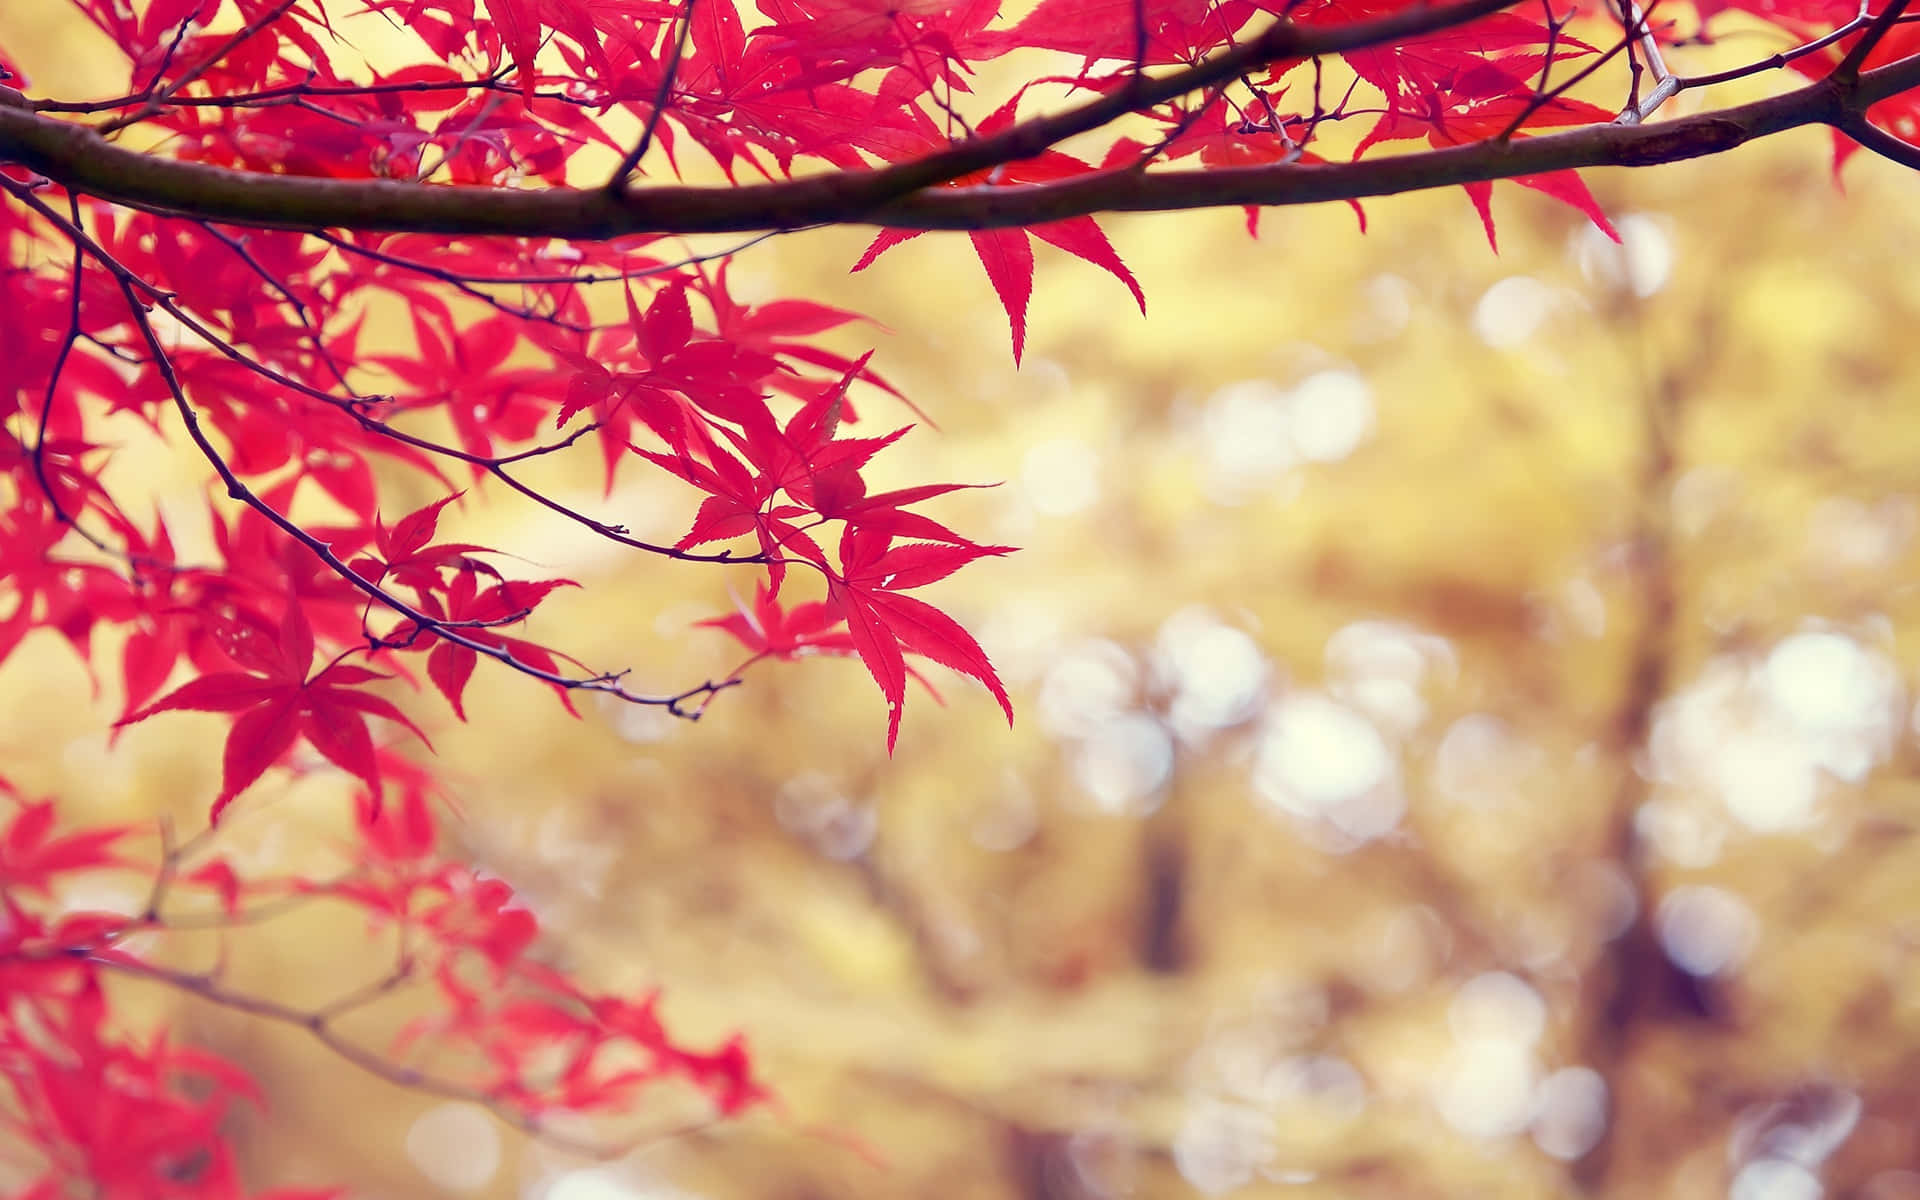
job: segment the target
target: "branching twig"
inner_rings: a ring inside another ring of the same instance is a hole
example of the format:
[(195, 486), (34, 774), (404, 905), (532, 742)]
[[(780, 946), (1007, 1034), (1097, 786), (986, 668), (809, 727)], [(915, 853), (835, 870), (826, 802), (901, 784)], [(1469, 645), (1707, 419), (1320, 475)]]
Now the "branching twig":
[(406, 1066), (339, 1033), (332, 1024), (342, 1014), (331, 1006), (312, 1012), (223, 986), (211, 976), (180, 971), (121, 956), (100, 956), (89, 961), (119, 974), (157, 983), (226, 1009), (299, 1029), (313, 1037), (326, 1050), (371, 1075), (399, 1087), (443, 1099), (473, 1104), (484, 1108), (505, 1123), (552, 1146), (593, 1157), (606, 1157), (622, 1152), (617, 1148), (571, 1139), (552, 1130), (537, 1117), (504, 1102), (487, 1091)]
[[(310, 305), (294, 294), (289, 285), (266, 269), (242, 239), (229, 234), (210, 222), (199, 222), (200, 226), (207, 234), (228, 247), (264, 284), (292, 309), (316, 355), (347, 394), (358, 398), (358, 394), (347, 381), (345, 370), (324, 343), (321, 330), (312, 323)], [(77, 226), (80, 217), (76, 211), (72, 218)]]
[[(76, 246), (73, 256), (67, 333), (62, 339), (49, 370), (48, 382), (42, 400), (34, 442), (26, 451), (38, 486), (56, 519), (75, 531), (98, 549), (108, 549), (105, 543), (79, 525), (78, 515), (66, 512), (47, 472), (46, 459), (50, 422), (56, 401), (57, 391), (68, 360), (81, 334), (81, 303), (84, 274), (84, 257)], [(69, 209), (78, 222), (78, 198), (69, 197)]]
[(726, 550), (710, 553), (678, 549), (632, 537), (623, 527), (601, 522), (553, 499), (505, 471), (508, 464), (548, 453), (558, 445), (497, 457), (480, 455), (401, 430), (366, 415), (362, 401), (344, 400), (291, 377), (242, 352), (179, 305), (171, 297), (124, 266), (77, 225), (58, 216), (28, 190), (0, 176), (0, 189), (13, 193), (113, 274), (116, 279), (147, 295), (154, 305), (235, 365), (302, 396), (335, 408), (368, 432), (416, 450), (478, 468), (534, 503), (623, 547), (683, 561), (738, 565), (768, 561), (761, 553), (741, 554)]
[(419, 274), (439, 282), (508, 316), (545, 323), (577, 333), (589, 332), (594, 327), (563, 319), (555, 315), (507, 303), (460, 274), (357, 244), (349, 239), (326, 231), (316, 231), (311, 235), (345, 254)]
[(1835, 127), (1866, 149), (1899, 165), (1915, 170), (1920, 170), (1920, 148), (1899, 139), (1873, 125), (1862, 115), (1838, 122)]
[(1850, 47), (1832, 73), (1831, 78), (1848, 85), (1858, 78), (1866, 59), (1895, 25), (1899, 23), (1908, 4), (1908, 0), (1891, 0), (1886, 9), (1873, 19), (1861, 39)]
[[(298, 0), (282, 0), (278, 4), (262, 13), (219, 45), (200, 62), (163, 87), (158, 86), (166, 67), (162, 65), (136, 111), (113, 118), (98, 128), (103, 136), (159, 113), (175, 94), (199, 78), (241, 45), (283, 17)], [(190, 22), (182, 21), (180, 32), (184, 33)]]
[[(239, 477), (202, 427), (138, 293), (145, 291), (157, 306), (207, 340), (219, 344), (212, 333), (105, 252), (77, 226), (69, 223), (23, 186), (0, 177), (0, 187), (56, 225), (73, 241), (76, 254), (90, 254), (113, 276), (133, 324), (190, 440), (218, 477), (229, 495), (252, 509), (315, 556), (329, 571), (401, 618), (434, 635), (559, 689), (601, 692), (627, 702), (664, 708), (675, 716), (697, 720), (710, 697), (737, 684), (737, 680), (708, 681), (669, 696), (648, 696), (630, 691), (622, 683), (625, 671), (605, 673), (578, 679), (519, 660), (510, 649), (472, 637), (418, 609), (379, 584), (358, 574), (323, 540), (269, 504)], [(541, 499), (536, 491), (513, 478), (492, 462), (494, 476), (525, 494)], [(547, 506), (591, 526), (599, 524), (550, 499)], [(260, 371), (291, 387), (300, 385), (257, 363)], [(462, 455), (469, 461), (490, 462), (471, 455)], [(748, 561), (745, 557), (720, 561)]]
[(641, 135), (634, 147), (624, 156), (606, 185), (607, 190), (617, 193), (624, 191), (628, 180), (649, 151), (668, 104), (679, 65), (689, 39), (696, 0), (685, 0), (670, 55), (663, 67), (661, 81), (645, 120)]

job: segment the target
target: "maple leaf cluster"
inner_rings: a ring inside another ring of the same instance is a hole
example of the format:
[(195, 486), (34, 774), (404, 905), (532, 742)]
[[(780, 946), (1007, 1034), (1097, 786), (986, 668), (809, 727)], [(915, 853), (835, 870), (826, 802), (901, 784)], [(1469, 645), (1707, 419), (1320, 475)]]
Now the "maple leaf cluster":
[[(693, 1053), (666, 1037), (650, 1000), (600, 996), (538, 962), (534, 923), (501, 882), (435, 857), (430, 774), (396, 745), (429, 742), (421, 695), (463, 721), (480, 671), (529, 676), (571, 710), (583, 691), (695, 718), (751, 664), (825, 653), (859, 660), (881, 691), (890, 753), (920, 659), (978, 681), (1011, 721), (1012, 702), (978, 642), (920, 590), (1007, 549), (955, 532), (926, 507), (967, 484), (870, 487), (868, 466), (909, 430), (868, 424), (904, 399), (857, 349), (857, 314), (805, 299), (746, 300), (728, 282), (731, 256), (642, 229), (794, 231), (829, 217), (882, 225), (853, 270), (930, 228), (963, 227), (1023, 355), (1039, 240), (1109, 272), (1144, 312), (1146, 294), (1086, 205), (1022, 223), (999, 206), (1189, 176), (1311, 179), (1400, 143), (1509, 152), (1558, 129), (1638, 125), (1684, 86), (1661, 57), (1725, 7), (1761, 16), (1802, 44), (1722, 80), (1779, 66), (1847, 85), (1920, 49), (1900, 2), (1873, 13), (1839, 0), (1700, 0), (1689, 28), (1626, 0), (1602, 9), (1460, 0), (1043, 0), (1014, 14), (987, 0), (63, 0), (125, 57), (121, 94), (79, 99), (41, 93), (0, 44), (0, 666), (32, 635), (55, 636), (118, 687), (119, 729), (187, 710), (228, 721), (208, 825), (274, 770), (323, 762), (356, 784), (356, 868), (340, 881), (259, 880), (165, 842), (140, 914), (72, 913), (60, 901), (69, 876), (137, 868), (125, 829), (56, 832), (53, 804), (4, 791), (12, 812), (0, 850), (0, 1069), (12, 1094), (5, 1118), (39, 1157), (24, 1195), (243, 1195), (222, 1120), (258, 1092), (230, 1063), (162, 1039), (131, 1041), (109, 1021), (108, 978), (124, 973), (336, 1037), (318, 1016), (245, 999), (130, 950), (130, 935), (168, 929), (167, 894), (198, 890), (236, 924), (263, 898), (350, 903), (414, 947), (386, 984), (434, 989), (439, 1013), (406, 1034), (463, 1051), (474, 1069), (459, 1089), (531, 1128), (544, 1113), (616, 1111), (658, 1077), (690, 1078), (730, 1114), (762, 1094), (739, 1044)], [(541, 610), (571, 580), (508, 578), (500, 548), (442, 537), (441, 524), (472, 488), (537, 506), (628, 553), (753, 570), (751, 599), (706, 623), (747, 648), (740, 669), (675, 693), (651, 694), (548, 643)], [(658, 544), (529, 483), (530, 465), (574, 454), (612, 491), (626, 472), (662, 472), (687, 488), (684, 535)], [(142, 428), (203, 462), (210, 488), (207, 536), (187, 539), (113, 462), (126, 432)], [(1846, 133), (1893, 157), (1917, 138), (1912, 93), (1880, 91)], [(1596, 198), (1569, 169), (1501, 174), (1569, 205), (1612, 234)], [(1574, 94), (1612, 63), (1629, 79), (1622, 106)], [(1484, 173), (1460, 179), (1493, 242), (1492, 187)], [(732, 187), (700, 190), (669, 181), (693, 164), (715, 166)], [(397, 477), (434, 490), (429, 503), (391, 504)], [(979, 71), (1012, 55), (1031, 71)]]
[[(239, 1066), (211, 1052), (119, 1032), (110, 1020), (109, 985), (116, 977), (164, 982), (200, 998), (313, 1031), (328, 1044), (402, 1082), (483, 1105), (529, 1130), (556, 1115), (576, 1118), (626, 1112), (644, 1087), (662, 1079), (681, 1079), (704, 1092), (720, 1115), (736, 1113), (765, 1097), (740, 1039), (709, 1050), (674, 1042), (656, 1015), (656, 997), (592, 992), (540, 960), (538, 922), (504, 882), (435, 855), (437, 831), (427, 777), (401, 762), (399, 798), (384, 803), (364, 791), (356, 804), (357, 863), (333, 879), (250, 877), (200, 847), (163, 846), (157, 862), (128, 850), (134, 831), (119, 827), (62, 832), (54, 800), (30, 799), (0, 778), (0, 933), (0, 1093), (13, 1106), (8, 1121), (17, 1152), (37, 1157), (26, 1180), (9, 1180), (9, 1195), (52, 1200), (83, 1180), (100, 1196), (152, 1198), (324, 1200), (340, 1191), (290, 1188), (251, 1193), (243, 1184), (230, 1136), (233, 1105), (265, 1106), (261, 1090)], [(263, 913), (324, 902), (350, 906), (396, 948), (385, 971), (326, 1003), (303, 1010), (232, 991), (217, 973), (187, 973), (132, 945), (159, 936), (184, 941), (259, 922)], [(436, 1015), (413, 1022), (387, 1047), (362, 1046), (337, 1028), (359, 1009), (409, 991), (426, 993)], [(60, 894), (89, 876), (140, 871), (156, 880), (141, 913), (81, 911), (59, 904)], [(430, 1048), (432, 1071), (414, 1061)]]

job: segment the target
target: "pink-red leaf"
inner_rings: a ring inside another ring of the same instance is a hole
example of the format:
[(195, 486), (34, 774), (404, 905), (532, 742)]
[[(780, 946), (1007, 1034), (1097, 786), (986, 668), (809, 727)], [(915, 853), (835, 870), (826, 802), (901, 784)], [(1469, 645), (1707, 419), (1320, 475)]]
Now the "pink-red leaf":
[(1130, 290), (1142, 314), (1147, 310), (1144, 292), (1137, 280), (1120, 259), (1098, 224), (1090, 216), (1034, 226), (1029, 230), (1033, 235), (1111, 273)]
[(300, 709), (290, 696), (250, 710), (237, 719), (224, 746), (222, 789), (211, 810), (210, 820), (216, 823), (227, 806), (292, 747), (300, 728)]
[(1026, 333), (1026, 317), (1033, 286), (1034, 258), (1026, 232), (1021, 230), (987, 230), (969, 233), (972, 244), (1009, 319), (1012, 336), (1013, 355), (1016, 365), (1021, 360)]
[(284, 685), (255, 675), (239, 672), (222, 672), (192, 680), (161, 699), (120, 719), (116, 724), (122, 726), (139, 722), (159, 712), (178, 710), (213, 712), (239, 712), (255, 706), (283, 691)]
[(879, 687), (888, 708), (887, 750), (890, 756), (896, 745), (902, 713), (906, 675), (905, 662), (896, 638), (853, 588), (837, 580), (829, 580), (830, 595), (845, 616), (853, 646)]
[(916, 598), (889, 592), (868, 597), (874, 612), (905, 648), (979, 681), (998, 702), (1010, 726), (1014, 720), (1010, 699), (984, 651), (959, 623), (931, 605)]
[(429, 654), (427, 668), (429, 677), (447, 700), (457, 717), (464, 723), (467, 718), (462, 702), (463, 693), (476, 665), (477, 655), (472, 649), (442, 640)]

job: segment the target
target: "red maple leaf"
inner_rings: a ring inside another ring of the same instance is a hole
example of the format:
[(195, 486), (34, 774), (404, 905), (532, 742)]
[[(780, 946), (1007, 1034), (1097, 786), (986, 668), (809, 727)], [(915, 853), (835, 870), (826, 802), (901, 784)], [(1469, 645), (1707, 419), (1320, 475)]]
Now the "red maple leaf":
[(53, 837), (57, 816), (53, 800), (23, 801), (5, 781), (0, 779), (0, 789), (20, 808), (0, 838), (0, 893), (14, 889), (49, 895), (55, 877), (64, 873), (127, 864), (111, 847), (129, 831), (119, 827), (101, 827)]
[[(549, 674), (557, 672), (562, 656), (539, 644), (499, 632), (501, 627), (522, 622), (553, 589), (578, 585), (567, 579), (539, 581), (499, 581), (481, 591), (478, 569), (460, 570), (443, 592), (421, 595), (420, 610), (433, 620), (446, 623), (466, 641), (503, 650), (519, 661)], [(462, 721), (467, 717), (461, 699), (480, 655), (472, 646), (438, 638), (427, 658), (427, 674)], [(578, 715), (565, 688), (556, 687), (563, 704), (574, 717)]]
[(753, 604), (737, 604), (736, 611), (726, 616), (700, 621), (700, 625), (724, 630), (754, 653), (750, 663), (766, 656), (789, 660), (811, 653), (856, 654), (854, 643), (843, 627), (843, 616), (835, 604), (819, 601), (807, 602), (785, 609), (778, 595), (763, 582), (756, 581)]
[(222, 787), (209, 816), (216, 822), (227, 805), (303, 738), (327, 759), (362, 780), (373, 793), (381, 790), (377, 759), (365, 716), (374, 715), (401, 725), (427, 743), (426, 735), (392, 703), (357, 686), (391, 676), (337, 660), (309, 677), (316, 647), (302, 605), (288, 602), (277, 634), (240, 615), (215, 625), (231, 657), (249, 670), (220, 672), (203, 676), (119, 720), (116, 727), (137, 723), (161, 711), (184, 710), (238, 714), (225, 743)]
[[(1145, 311), (1144, 291), (1092, 217), (1079, 217), (1017, 229), (976, 230), (967, 234), (1010, 321), (1014, 362), (1019, 363), (1024, 349), (1027, 311), (1032, 292), (1034, 259), (1029, 237), (1036, 237), (1106, 270), (1128, 287), (1143, 315)], [(1097, 169), (1063, 152), (1049, 150), (1032, 157), (952, 181), (948, 187), (1012, 186), (1053, 181), (1091, 173)], [(888, 229), (876, 237), (851, 270), (865, 270), (885, 250), (921, 235), (921, 231)], [(1020, 98), (1018, 94), (980, 123), (976, 132), (987, 137), (1012, 126)]]
[(492, 569), (470, 555), (490, 552), (487, 547), (467, 543), (431, 544), (441, 511), (449, 504), (461, 498), (465, 492), (457, 492), (417, 510), (403, 518), (390, 529), (375, 516), (375, 544), (380, 557), (357, 559), (352, 565), (362, 578), (389, 580), (423, 593), (441, 587), (441, 571), (448, 569), (469, 570), (492, 574)]
[(899, 592), (937, 581), (977, 557), (1007, 553), (1004, 547), (911, 543), (893, 548), (890, 534), (866, 532), (849, 526), (840, 543), (841, 573), (829, 577), (829, 595), (843, 613), (853, 645), (884, 694), (889, 714), (887, 745), (890, 754), (897, 740), (907, 674), (903, 651), (914, 652), (979, 681), (995, 697), (1011, 726), (1013, 715), (1010, 699), (983, 650), (958, 622), (926, 602)]

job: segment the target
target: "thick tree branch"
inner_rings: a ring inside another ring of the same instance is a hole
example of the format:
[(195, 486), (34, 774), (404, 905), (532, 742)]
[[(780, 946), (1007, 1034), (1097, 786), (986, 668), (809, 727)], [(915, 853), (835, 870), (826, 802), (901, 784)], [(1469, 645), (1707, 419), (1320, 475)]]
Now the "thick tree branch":
[(1413, 10), (1380, 19), (1326, 28), (1302, 28), (1288, 21), (1278, 22), (1253, 39), (1189, 67), (1158, 78), (1129, 73), (1109, 94), (1058, 114), (1029, 119), (988, 138), (974, 138), (911, 162), (901, 163), (863, 175), (876, 198), (891, 199), (1035, 155), (1074, 136), (1101, 128), (1129, 114), (1231, 81), (1277, 61), (1341, 54), (1400, 42), (1450, 29), (1513, 6), (1516, 0), (1463, 0), (1457, 3)]
[[(574, 238), (609, 237), (651, 226), (658, 231), (693, 232), (757, 231), (812, 223), (783, 214), (824, 203), (837, 222), (861, 219), (840, 214), (868, 211), (921, 190), (1037, 154), (1073, 136), (1101, 128), (1123, 116), (1225, 82), (1277, 61), (1345, 53), (1441, 32), (1510, 7), (1516, 0), (1459, 0), (1453, 3), (1330, 28), (1302, 27), (1284, 19), (1251, 40), (1201, 62), (1155, 79), (1132, 74), (1107, 94), (1058, 114), (1026, 120), (996, 135), (970, 139), (916, 159), (883, 168), (745, 188), (652, 187), (628, 191), (623, 185), (641, 151), (622, 161), (603, 197), (606, 213), (574, 212), (574, 222), (604, 222), (585, 231), (547, 235)], [(0, 87), (0, 161), (20, 161), (71, 188), (147, 210), (199, 215), (207, 204), (244, 204), (247, 183), (285, 179), (229, 170), (224, 181), (152, 171), (152, 166), (197, 166), (117, 150), (84, 127), (46, 120), (15, 126), (15, 110), (36, 111), (36, 105)], [(404, 183), (380, 181), (350, 181), (354, 188), (327, 201), (310, 194), (311, 205), (348, 208), (338, 219), (233, 215), (213, 218), (243, 224), (298, 228), (343, 227), (382, 229), (381, 214), (412, 209)], [(710, 212), (719, 222), (676, 227), (635, 219), (638, 212)], [(142, 195), (112, 194), (107, 186), (135, 174)], [(576, 209), (595, 205), (566, 204), (577, 193), (562, 189), (537, 194)], [(446, 224), (408, 225), (410, 231), (454, 233)], [(664, 95), (649, 114), (649, 131), (663, 109)], [(472, 188), (479, 195), (531, 194)], [(744, 202), (722, 198), (741, 191), (753, 194)], [(465, 232), (510, 232), (469, 228)]]
[[(68, 189), (130, 207), (246, 226), (601, 240), (636, 233), (677, 234), (754, 231), (819, 224), (863, 224), (898, 228), (958, 230), (1021, 226), (1100, 212), (1181, 210), (1242, 205), (1279, 206), (1363, 198), (1570, 168), (1655, 165), (1723, 152), (1756, 138), (1813, 124), (1839, 125), (1851, 116), (1846, 94), (1822, 81), (1781, 96), (1721, 111), (1656, 124), (1592, 126), (1557, 134), (1346, 163), (1153, 172), (1122, 170), (1021, 187), (939, 188), (878, 200), (873, 181), (888, 172), (839, 173), (744, 187), (662, 186), (616, 194), (602, 188), (537, 191), (266, 175), (160, 158), (114, 146), (81, 127), (0, 105), (0, 158), (20, 162)], [(1920, 84), (1920, 57), (1863, 74), (1858, 91), (1892, 92)]]
[[(1039, 149), (1249, 64), (1406, 35), (1396, 20), (1317, 32), (1280, 24), (1265, 37), (1180, 74), (1128, 87), (1068, 113), (1027, 121), (997, 137), (971, 141), (898, 168), (822, 175), (745, 187), (657, 186), (617, 193), (604, 188), (523, 190), (265, 175), (163, 158), (116, 146), (79, 125), (36, 114), (13, 94), (1, 89), (0, 158), (23, 164), (71, 190), (136, 208), (249, 226), (598, 240), (628, 234), (743, 232), (835, 223), (952, 230), (1019, 226), (1102, 212), (1179, 210), (1242, 205), (1279, 206), (1364, 198), (1571, 168), (1654, 165), (1718, 153), (1760, 137), (1812, 124), (1859, 130), (1867, 105), (1920, 84), (1920, 55), (1866, 72), (1849, 84), (1828, 80), (1749, 104), (1653, 125), (1592, 126), (1561, 133), (1338, 164), (1286, 164), (1234, 169), (1102, 172), (1052, 183), (1011, 187), (936, 187), (930, 186)], [(1416, 13), (1429, 23), (1499, 8), (1493, 0)]]

